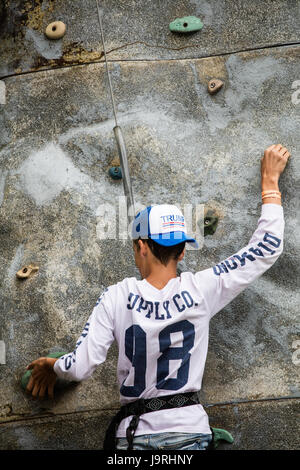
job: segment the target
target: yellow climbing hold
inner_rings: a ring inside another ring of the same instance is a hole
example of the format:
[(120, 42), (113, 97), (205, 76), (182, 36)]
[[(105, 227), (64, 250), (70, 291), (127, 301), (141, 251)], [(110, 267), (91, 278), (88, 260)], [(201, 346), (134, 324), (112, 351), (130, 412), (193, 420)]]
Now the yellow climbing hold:
[(62, 38), (65, 34), (66, 30), (66, 25), (61, 21), (56, 21), (51, 23), (46, 27), (45, 33), (48, 39), (58, 39)]

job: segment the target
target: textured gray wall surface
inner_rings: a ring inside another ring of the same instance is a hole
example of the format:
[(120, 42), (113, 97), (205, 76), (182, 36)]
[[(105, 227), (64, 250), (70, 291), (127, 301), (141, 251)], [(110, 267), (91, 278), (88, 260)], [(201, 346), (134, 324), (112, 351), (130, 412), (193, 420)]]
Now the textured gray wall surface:
[[(102, 1), (103, 21), (119, 123), (125, 138), (135, 199), (142, 204), (168, 203), (201, 205), (214, 211), (220, 219), (215, 234), (206, 237), (200, 251), (188, 251), (181, 269), (195, 271), (210, 267), (246, 245), (255, 229), (260, 213), (260, 160), (265, 147), (280, 141), (293, 155), (280, 182), (286, 222), (284, 252), (272, 268), (214, 317), (211, 324), (209, 349), (201, 396), (213, 426), (227, 428), (235, 438), (234, 449), (299, 449), (299, 368), (300, 360), (299, 299), (300, 254), (299, 239), (299, 142), (300, 106), (299, 37), (300, 1), (154, 1)], [(90, 379), (57, 392), (54, 401), (35, 402), (22, 391), (19, 383), (25, 367), (31, 360), (55, 350), (72, 350), (97, 299), (105, 287), (130, 276), (137, 276), (130, 240), (100, 239), (98, 229), (102, 220), (100, 208), (105, 204), (113, 205), (120, 214), (119, 197), (123, 195), (122, 181), (111, 180), (108, 171), (118, 158), (113, 132), (114, 122), (94, 1), (13, 1), (5, 0), (0, 9), (0, 336), (6, 347), (6, 364), (0, 364), (0, 449), (100, 449), (108, 421), (119, 405), (116, 371), (117, 347), (113, 344), (107, 359)], [(199, 15), (205, 25), (202, 31), (188, 35), (175, 35), (167, 27), (177, 16)], [(44, 35), (46, 24), (56, 20), (64, 20), (68, 29), (63, 39), (51, 42)], [(39, 272), (23, 282), (16, 278), (16, 271), (29, 264), (39, 265)], [(214, 76), (224, 81), (224, 86), (215, 96), (207, 93), (207, 83)]]
[[(253, 0), (249, 2), (242, 0), (143, 0), (102, 0), (100, 3), (104, 14), (103, 23), (110, 60), (147, 60), (195, 58), (220, 55), (234, 52), (283, 44), (293, 44), (299, 41), (300, 28), (299, 21), (299, 2), (295, 0)], [(5, 0), (0, 22), (0, 32), (1, 46), (0, 70), (2, 76), (45, 68), (59, 67), (63, 65), (93, 62), (101, 59), (103, 52), (100, 44), (96, 0)], [(175, 35), (169, 29), (168, 24), (176, 18), (192, 15), (198, 16), (204, 24), (202, 31), (186, 35)], [(59, 20), (67, 24), (67, 33), (63, 38), (55, 42), (47, 40), (44, 35), (45, 28), (50, 22)]]

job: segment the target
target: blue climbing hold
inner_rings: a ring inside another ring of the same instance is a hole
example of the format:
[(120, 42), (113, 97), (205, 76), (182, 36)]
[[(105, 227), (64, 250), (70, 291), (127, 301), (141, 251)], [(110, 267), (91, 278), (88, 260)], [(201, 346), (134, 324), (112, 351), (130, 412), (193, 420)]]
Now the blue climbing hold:
[(109, 170), (109, 175), (114, 179), (122, 179), (122, 172), (121, 167), (111, 167)]

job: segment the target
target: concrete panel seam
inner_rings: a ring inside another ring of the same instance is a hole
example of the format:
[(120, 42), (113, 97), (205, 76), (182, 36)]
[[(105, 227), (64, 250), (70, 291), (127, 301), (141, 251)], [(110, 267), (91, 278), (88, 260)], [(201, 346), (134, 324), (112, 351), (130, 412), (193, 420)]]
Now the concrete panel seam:
[[(292, 42), (294, 43), (276, 44), (262, 47), (250, 48), (215, 54), (210, 55), (197, 58), (192, 57), (182, 58), (156, 59), (117, 59), (108, 61), (108, 63), (139, 62), (155, 62), (186, 61), (206, 59), (217, 57), (225, 57), (230, 55), (237, 54), (245, 52), (262, 51), (268, 49), (273, 49), (285, 47), (299, 46), (300, 42)], [(105, 64), (104, 60), (96, 60), (88, 62), (83, 62), (76, 64), (70, 64), (62, 66), (44, 68), (34, 71), (28, 71), (24, 72), (5, 75), (0, 78), (2, 80), (13, 77), (25, 75), (54, 70), (57, 70), (74, 67), (79, 67), (94, 64), (101, 63)], [(178, 50), (187, 48), (196, 47), (198, 46), (186, 46), (179, 48), (169, 48), (162, 46), (156, 45), (152, 45), (137, 41), (139, 42), (130, 43), (111, 50), (107, 52), (107, 56), (110, 53), (125, 47), (136, 44), (143, 44), (149, 47), (153, 47), (165, 49)]]
[[(48, 420), (53, 421), (57, 418), (63, 418), (69, 416), (91, 414), (99, 414), (97, 413), (105, 414), (116, 413), (120, 408), (109, 408), (105, 409), (101, 408), (95, 408), (93, 409), (84, 410), (78, 411), (74, 411), (62, 413), (56, 413), (48, 412), (47, 414), (31, 415), (26, 416), (24, 413), (24, 415), (16, 414), (16, 420), (13, 414), (2, 419), (0, 419), (0, 429), (3, 424), (23, 422), (26, 421)], [(222, 407), (227, 406), (250, 405), (259, 403), (264, 402), (264, 403), (269, 402), (278, 401), (285, 402), (283, 401), (299, 400), (300, 396), (287, 396), (285, 397), (264, 398), (262, 399), (250, 400), (226, 402), (220, 402), (213, 404), (203, 404), (204, 408)]]

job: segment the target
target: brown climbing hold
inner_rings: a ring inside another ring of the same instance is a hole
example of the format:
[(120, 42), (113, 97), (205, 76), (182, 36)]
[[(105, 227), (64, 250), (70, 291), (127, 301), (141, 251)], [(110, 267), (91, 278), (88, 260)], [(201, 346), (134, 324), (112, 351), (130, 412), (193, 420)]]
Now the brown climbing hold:
[(58, 39), (62, 38), (65, 34), (66, 30), (66, 25), (61, 21), (56, 21), (51, 23), (46, 27), (45, 33), (48, 39)]
[(29, 277), (40, 269), (38, 268), (40, 267), (32, 265), (28, 265), (26, 266), (25, 266), (16, 273), (17, 278), (21, 279), (25, 279)]
[(217, 79), (213, 79), (209, 81), (208, 86), (208, 91), (210, 94), (214, 94), (220, 90), (224, 83), (221, 80)]

